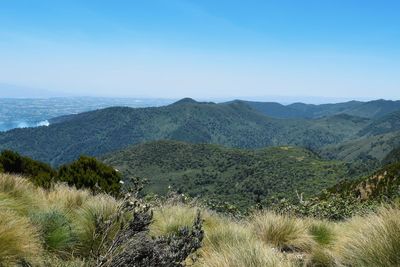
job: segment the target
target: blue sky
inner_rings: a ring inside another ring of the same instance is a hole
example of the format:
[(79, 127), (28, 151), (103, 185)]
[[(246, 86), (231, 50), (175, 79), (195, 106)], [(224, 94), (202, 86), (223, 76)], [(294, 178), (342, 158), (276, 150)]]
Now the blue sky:
[(0, 0), (0, 83), (4, 83), (79, 95), (129, 96), (179, 98), (186, 96), (197, 98), (247, 98), (268, 100), (270, 96), (296, 97), (367, 98), (400, 99), (400, 1), (380, 0), (295, 0), (247, 1), (172, 0)]

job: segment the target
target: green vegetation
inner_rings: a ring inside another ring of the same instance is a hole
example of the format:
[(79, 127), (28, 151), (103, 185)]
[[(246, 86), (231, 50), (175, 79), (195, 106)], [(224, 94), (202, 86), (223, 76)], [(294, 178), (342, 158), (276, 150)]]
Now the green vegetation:
[(333, 186), (341, 179), (346, 178), (346, 165), (340, 162), (323, 160), (313, 153), (304, 149), (293, 147), (279, 147), (254, 150), (232, 149), (214, 145), (196, 145), (173, 141), (158, 141), (135, 146), (106, 156), (102, 160), (107, 164), (119, 169), (127, 177), (137, 177), (148, 180), (148, 184), (145, 189), (145, 193), (154, 193), (164, 195), (168, 192), (169, 185), (178, 192), (210, 201), (227, 202), (245, 208), (255, 205), (265, 198), (277, 197), (297, 198), (296, 192), (309, 196), (317, 194), (323, 189)]
[(238, 100), (238, 101), (246, 104), (268, 116), (279, 118), (314, 118), (327, 117), (342, 114), (358, 117), (367, 118), (379, 118), (396, 111), (400, 110), (400, 101), (378, 100), (366, 102), (352, 101), (342, 103), (330, 104), (323, 104), (319, 105), (298, 103), (287, 105), (283, 105), (278, 103), (264, 102), (242, 101)]
[(358, 164), (363, 168), (368, 170), (368, 166), (372, 166), (372, 170), (380, 166), (385, 157), (395, 148), (400, 146), (400, 131), (396, 131), (388, 133), (374, 136), (367, 136), (361, 137), (335, 145), (329, 145), (318, 151), (324, 158), (342, 160), (351, 163), (356, 163), (355, 166), (360, 167), (356, 165)]
[(100, 162), (94, 158), (89, 157), (85, 156), (81, 156), (80, 158), (73, 163), (61, 166), (58, 172), (57, 181), (66, 182), (71, 186), (77, 187), (78, 189), (83, 188), (89, 188), (93, 190), (100, 190), (108, 193), (115, 194), (119, 194), (121, 185), (120, 183), (121, 179), (121, 175), (114, 169)]
[(392, 164), (398, 162), (400, 162), (400, 147), (394, 149), (383, 159), (382, 163), (385, 165)]
[(322, 197), (329, 197), (329, 194), (338, 194), (342, 197), (351, 197), (359, 199), (364, 201), (371, 200), (391, 200), (395, 199), (400, 196), (400, 161), (386, 166), (381, 169), (370, 176), (353, 181), (346, 181), (339, 184), (329, 189), (325, 196), (324, 194)]
[(302, 216), (322, 218), (333, 220), (343, 220), (358, 215), (365, 214), (378, 209), (382, 203), (398, 202), (400, 198), (400, 162), (387, 165), (374, 173), (374, 174), (351, 181), (343, 181), (332, 187), (325, 190), (317, 196), (299, 201), (291, 201), (286, 199), (282, 199), (275, 202), (266, 201), (268, 202), (263, 204), (281, 213), (290, 213), (298, 216)]
[(116, 195), (120, 192), (122, 176), (114, 169), (91, 157), (82, 156), (77, 160), (69, 164), (64, 165), (57, 171), (53, 169), (47, 164), (22, 156), (15, 152), (7, 150), (0, 153), (0, 172), (10, 173), (23, 175), (29, 178), (34, 184), (45, 188), (49, 188), (56, 182), (65, 182), (69, 185), (79, 188), (88, 188), (94, 191), (100, 191)]
[(53, 180), (56, 175), (56, 171), (55, 171), (47, 164), (37, 161), (31, 159), (27, 157), (24, 157), (13, 151), (6, 150), (0, 153), (0, 172), (14, 173), (18, 174), (22, 174), (30, 177), (34, 184), (48, 188), (52, 184)]

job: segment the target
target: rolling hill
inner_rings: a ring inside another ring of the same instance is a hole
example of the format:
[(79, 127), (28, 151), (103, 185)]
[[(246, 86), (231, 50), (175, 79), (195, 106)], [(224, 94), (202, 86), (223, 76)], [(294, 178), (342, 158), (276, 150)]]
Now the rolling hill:
[(172, 141), (157, 141), (137, 145), (105, 156), (101, 158), (105, 163), (119, 169), (127, 177), (136, 177), (149, 179), (149, 184), (146, 188), (146, 192), (165, 194), (169, 186), (181, 193), (187, 193), (192, 196), (232, 203), (242, 207), (248, 207), (255, 204), (259, 200), (272, 197), (296, 197), (296, 192), (310, 196), (318, 193), (323, 189), (332, 186), (342, 179), (347, 177), (347, 166), (340, 162), (323, 160), (313, 153), (305, 149), (285, 146), (252, 150), (228, 148), (216, 145), (200, 144), (194, 144)]

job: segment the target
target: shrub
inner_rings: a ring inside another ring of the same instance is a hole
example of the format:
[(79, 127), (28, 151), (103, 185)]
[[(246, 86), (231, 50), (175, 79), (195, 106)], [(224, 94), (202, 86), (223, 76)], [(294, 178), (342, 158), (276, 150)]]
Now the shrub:
[(87, 188), (93, 191), (97, 191), (99, 190), (116, 195), (119, 193), (121, 185), (120, 181), (122, 177), (116, 170), (100, 162), (94, 158), (85, 156), (81, 156), (78, 160), (70, 164), (65, 165), (61, 166), (58, 173), (57, 180), (59, 181), (68, 183), (68, 185), (73, 186), (79, 189), (83, 188)]
[(49, 165), (42, 162), (33, 160), (27, 157), (24, 157), (17, 153), (9, 150), (4, 150), (0, 155), (0, 163), (2, 171), (8, 173), (21, 174), (26, 176), (30, 178), (35, 185), (41, 186), (47, 188), (51, 186), (53, 180), (56, 175), (56, 171), (53, 170)]
[(0, 266), (12, 266), (21, 260), (30, 261), (35, 261), (35, 258), (39, 256), (41, 252), (41, 248), (40, 243), (36, 229), (32, 226), (27, 218), (21, 217), (9, 210), (0, 209)]

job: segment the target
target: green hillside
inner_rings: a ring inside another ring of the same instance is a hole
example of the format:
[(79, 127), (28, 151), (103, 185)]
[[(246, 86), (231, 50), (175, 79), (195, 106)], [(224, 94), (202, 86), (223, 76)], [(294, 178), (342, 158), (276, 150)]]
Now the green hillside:
[(121, 151), (107, 155), (102, 158), (105, 163), (115, 167), (128, 177), (136, 177), (145, 178), (150, 181), (145, 191), (160, 194), (165, 194), (170, 186), (179, 192), (187, 193), (194, 197), (198, 197), (232, 203), (244, 207), (256, 204), (261, 199), (273, 197), (287, 197), (291, 198), (296, 196), (296, 189), (299, 194), (304, 192), (306, 197), (318, 193), (323, 189), (332, 186), (345, 177), (347, 169), (343, 163), (332, 161), (324, 161), (310, 151), (294, 147), (276, 147), (253, 150), (235, 149), (214, 145), (200, 144), (196, 145), (172, 141), (159, 141), (137, 145)]
[(366, 136), (377, 135), (398, 131), (400, 131), (400, 111), (396, 111), (374, 121), (369, 125), (359, 132), (359, 136)]
[(329, 158), (336, 158), (341, 159), (346, 161), (350, 161), (361, 158), (366, 157), (371, 157), (379, 161), (381, 161), (394, 147), (398, 147), (400, 144), (400, 132), (394, 132), (392, 133), (384, 134), (375, 136), (363, 137), (359, 138), (346, 142), (341, 143), (337, 145), (327, 146), (322, 150), (321, 154)]
[(110, 108), (63, 117), (48, 127), (17, 129), (0, 134), (0, 149), (10, 149), (38, 160), (44, 161), (55, 166), (74, 160), (82, 154), (95, 156), (121, 149), (129, 145), (140, 143), (146, 141), (166, 139), (184, 141), (194, 143), (204, 143), (219, 144), (231, 147), (252, 148), (281, 145), (295, 145), (315, 149), (329, 144), (340, 143), (347, 135), (340, 131), (332, 131), (332, 129), (341, 129), (339, 125), (328, 130), (323, 126), (313, 121), (301, 120), (287, 120), (270, 118), (242, 103), (221, 104), (207, 103), (199, 103), (189, 99), (185, 99), (169, 106), (153, 108), (126, 108), (120, 107)]
[(385, 166), (376, 172), (372, 175), (356, 180), (352, 181), (348, 181), (340, 183), (329, 189), (328, 192), (338, 194), (344, 197), (348, 196), (357, 198), (362, 201), (371, 200), (382, 200), (386, 201), (392, 199), (400, 197), (400, 162), (396, 162)]
[(380, 100), (369, 101), (367, 102), (353, 101), (331, 104), (323, 104), (317, 105), (313, 104), (295, 103), (288, 105), (284, 105), (272, 102), (265, 102), (245, 101), (237, 100), (237, 102), (241, 102), (246, 104), (266, 115), (277, 118), (317, 118), (336, 115), (339, 114), (345, 114), (358, 117), (369, 118), (379, 118), (396, 111), (400, 110), (400, 101)]

